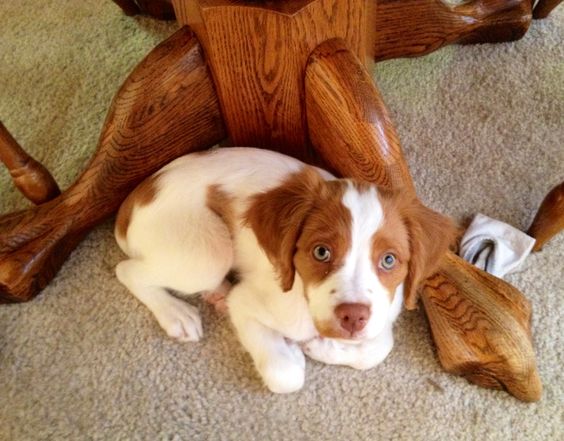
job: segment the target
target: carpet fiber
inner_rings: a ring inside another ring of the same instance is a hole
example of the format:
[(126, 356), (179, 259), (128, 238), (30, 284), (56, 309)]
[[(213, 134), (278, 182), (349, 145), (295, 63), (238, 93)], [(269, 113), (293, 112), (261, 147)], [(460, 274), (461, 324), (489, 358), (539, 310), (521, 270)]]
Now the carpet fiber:
[[(541, 402), (525, 405), (504, 392), (481, 389), (442, 371), (435, 354), (424, 312), (404, 312), (395, 326), (396, 348), (383, 364), (367, 372), (309, 362), (304, 390), (287, 396), (272, 395), (261, 384), (226, 320), (202, 304), (206, 337), (199, 344), (179, 344), (167, 339), (152, 316), (115, 280), (114, 267), (123, 258), (112, 236), (112, 221), (93, 229), (40, 296), (27, 304), (0, 306), (0, 440), (8, 440), (253, 440), (563, 440), (563, 358), (564, 234), (556, 238), (541, 252), (532, 256), (507, 280), (523, 291), (533, 304), (533, 335), (544, 392)], [(464, 222), (478, 211), (526, 230), (546, 192), (564, 178), (564, 7), (559, 7), (549, 19), (534, 23), (522, 41), (498, 45), (450, 46), (423, 58), (382, 62), (375, 67), (374, 76), (394, 117), (420, 197), (430, 206)], [(23, 0), (0, 2), (0, 117), (17, 140), (50, 169), (62, 188), (69, 187), (93, 153), (110, 100), (125, 77), (152, 47), (176, 30), (177, 24), (124, 16), (111, 1)], [(0, 170), (1, 213), (27, 207), (29, 203), (13, 189), (6, 170)]]

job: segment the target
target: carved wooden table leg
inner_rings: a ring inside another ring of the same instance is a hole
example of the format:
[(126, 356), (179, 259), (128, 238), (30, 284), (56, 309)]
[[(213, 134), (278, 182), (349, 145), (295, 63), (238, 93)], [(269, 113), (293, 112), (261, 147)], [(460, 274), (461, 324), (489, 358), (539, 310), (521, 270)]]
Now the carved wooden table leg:
[(547, 241), (564, 229), (564, 181), (551, 190), (544, 199), (527, 233), (530, 236), (536, 239), (533, 251), (540, 251)]
[(539, 19), (546, 18), (552, 11), (555, 8), (563, 1), (561, 0), (539, 0), (534, 9), (533, 16), (535, 19)]
[(477, 43), (511, 41), (521, 38), (527, 31), (531, 21), (531, 0), (472, 0), (459, 5), (450, 5), (440, 0), (375, 0), (370, 25), (373, 29), (372, 46), (374, 60), (381, 60), (409, 56), (418, 56), (426, 54), (446, 45), (458, 42), (463, 43)]
[(8, 169), (15, 185), (22, 193), (24, 196), (36, 204), (40, 204), (52, 199), (60, 194), (60, 189), (51, 175), (45, 167), (27, 154), (10, 134), (0, 120), (0, 160)]
[(113, 2), (117, 4), (122, 10), (125, 15), (132, 16), (140, 13), (141, 12), (134, 0), (113, 0)]
[(480, 270), (451, 253), (447, 253), (446, 258), (436, 275), (428, 279), (424, 285), (422, 298), (438, 353), (439, 360), (446, 371), (463, 376), (470, 381), (484, 387), (506, 390), (517, 398), (524, 401), (538, 401), (542, 393), (542, 385), (537, 371), (534, 352), (532, 347), (530, 327), (531, 307), (526, 298), (516, 289), (502, 280)]
[[(540, 398), (542, 388), (536, 368), (530, 333), (530, 305), (521, 293), (510, 285), (476, 268), (449, 252), (442, 263), (438, 274), (427, 281), (421, 294), (442, 365), (447, 371), (459, 374), (484, 387), (506, 388), (511, 394), (524, 401), (534, 401)], [(305, 82), (307, 119), (311, 141), (324, 160), (341, 175), (352, 176), (374, 182), (387, 187), (413, 191), (413, 186), (396, 133), (379, 94), (366, 70), (341, 40), (331, 40), (320, 45), (312, 54), (307, 68)]]
[(223, 139), (225, 134), (216, 94), (198, 43), (190, 30), (186, 26), (155, 48), (132, 72), (115, 97), (102, 132), (97, 153), (77, 181), (60, 196), (42, 205), (26, 211), (0, 217), (0, 301), (24, 301), (33, 296), (49, 282), (69, 254), (92, 226), (111, 215), (136, 184), (169, 161), (190, 151), (206, 148)]

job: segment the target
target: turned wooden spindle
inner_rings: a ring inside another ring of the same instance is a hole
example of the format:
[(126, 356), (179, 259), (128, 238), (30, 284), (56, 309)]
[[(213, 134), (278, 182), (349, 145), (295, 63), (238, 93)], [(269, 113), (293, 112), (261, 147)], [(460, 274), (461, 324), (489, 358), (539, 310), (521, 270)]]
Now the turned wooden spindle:
[(56, 273), (66, 258), (88, 231), (92, 227), (115, 212), (124, 198), (141, 180), (175, 158), (191, 151), (204, 149), (223, 139), (225, 134), (216, 93), (199, 45), (191, 31), (185, 26), (154, 49), (131, 73), (114, 98), (102, 131), (97, 152), (83, 173), (72, 186), (55, 199), (27, 211), (0, 217), (0, 302), (23, 301), (37, 294)]
[(52, 199), (60, 194), (60, 189), (52, 176), (44, 166), (26, 153), (12, 136), (0, 120), (0, 160), (7, 168), (13, 180), (14, 184), (23, 195), (35, 204), (40, 204)]
[[(472, 266), (448, 251), (438, 274), (425, 282), (421, 294), (441, 363), (448, 372), (458, 374), (483, 387), (503, 388), (523, 401), (535, 401), (540, 398), (542, 387), (536, 367), (530, 332), (530, 304), (520, 292), (508, 284)], [(368, 73), (342, 40), (331, 40), (320, 45), (311, 55), (305, 78), (306, 110), (310, 138), (316, 150), (329, 165), (341, 175), (367, 180), (389, 188), (413, 192), (413, 186), (397, 135), (380, 96)]]
[(530, 236), (536, 239), (533, 251), (540, 251), (547, 241), (564, 229), (564, 181), (551, 190), (543, 200), (535, 217), (527, 233)]

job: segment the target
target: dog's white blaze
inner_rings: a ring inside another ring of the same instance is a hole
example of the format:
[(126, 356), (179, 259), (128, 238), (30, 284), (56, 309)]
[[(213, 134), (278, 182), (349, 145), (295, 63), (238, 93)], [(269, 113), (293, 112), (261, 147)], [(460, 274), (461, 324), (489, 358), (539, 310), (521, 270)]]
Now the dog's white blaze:
[(351, 248), (343, 267), (339, 272), (341, 283), (345, 285), (344, 291), (340, 297), (340, 302), (363, 303), (370, 305), (371, 309), (371, 316), (365, 330), (367, 335), (377, 335), (387, 323), (390, 305), (387, 289), (382, 285), (378, 277), (372, 261), (372, 245), (374, 235), (383, 223), (384, 213), (375, 188), (371, 188), (367, 191), (361, 193), (350, 184), (343, 198), (343, 204), (350, 210), (352, 219), (351, 232)]
[(368, 338), (373, 338), (381, 332), (389, 319), (390, 309), (389, 293), (379, 280), (372, 262), (372, 243), (374, 234), (382, 225), (384, 216), (383, 209), (374, 188), (364, 192), (360, 192), (350, 183), (343, 196), (342, 203), (349, 210), (352, 219), (351, 228), (351, 242), (342, 267), (319, 284), (310, 289), (309, 304), (313, 315), (317, 320), (326, 321), (335, 321), (334, 308), (341, 303), (363, 303), (369, 305), (371, 310), (371, 316), (364, 332)]
[(383, 221), (383, 212), (382, 207), (373, 188), (366, 192), (360, 193), (350, 184), (343, 197), (343, 204), (349, 209), (352, 218), (351, 233), (351, 246), (341, 270), (343, 280), (347, 280), (349, 285), (346, 296), (353, 296), (347, 301), (357, 302), (367, 301), (368, 289), (373, 289), (372, 285), (376, 282), (383, 289), (376, 276), (371, 259), (373, 236), (380, 227)]

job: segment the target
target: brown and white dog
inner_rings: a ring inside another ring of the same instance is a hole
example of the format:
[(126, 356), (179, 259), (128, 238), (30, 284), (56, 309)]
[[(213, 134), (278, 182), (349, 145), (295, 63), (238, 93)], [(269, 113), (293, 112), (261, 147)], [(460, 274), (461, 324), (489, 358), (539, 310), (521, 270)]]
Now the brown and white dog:
[(328, 173), (281, 154), (253, 148), (227, 148), (186, 155), (169, 164), (139, 186), (122, 205), (116, 221), (116, 240), (129, 259), (119, 263), (116, 270), (119, 280), (150, 309), (168, 335), (181, 341), (197, 341), (203, 336), (199, 310), (166, 291), (170, 289), (189, 294), (230, 290), (225, 276), (235, 269), (240, 281), (232, 287), (227, 298), (229, 314), (241, 343), (250, 354), (259, 373), (270, 390), (282, 393), (300, 390), (304, 381), (305, 364), (304, 353), (320, 361), (363, 369), (375, 366), (387, 356), (393, 345), (392, 324), (400, 312), (402, 300), (409, 309), (415, 307), (417, 285), (433, 270), (454, 236), (454, 227), (448, 219), (423, 206), (413, 197), (382, 190), (373, 185), (349, 179), (336, 179)]

